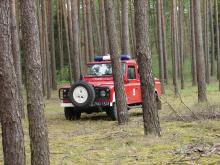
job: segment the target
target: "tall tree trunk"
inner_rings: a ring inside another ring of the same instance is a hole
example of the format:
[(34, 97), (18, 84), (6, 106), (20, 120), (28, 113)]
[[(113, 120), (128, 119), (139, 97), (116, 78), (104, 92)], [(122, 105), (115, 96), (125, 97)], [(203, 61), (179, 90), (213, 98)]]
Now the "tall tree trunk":
[(135, 14), (135, 21), (137, 50), (137, 60), (139, 68), (140, 77), (141, 85), (141, 91), (143, 103), (142, 104), (144, 125), (144, 129), (145, 135), (147, 135), (151, 134), (156, 136), (160, 136), (161, 135), (160, 124), (158, 114), (158, 112), (155, 105), (155, 100), (154, 95), (155, 91), (154, 86), (154, 81), (152, 73), (151, 50), (150, 52), (149, 43), (149, 35), (148, 30), (149, 26), (148, 23), (147, 8), (147, 4), (145, 0), (135, 0), (134, 2)]
[(68, 16), (68, 22), (67, 20), (68, 25), (69, 39), (69, 45), (70, 53), (68, 59), (69, 57), (69, 65), (68, 63), (69, 67), (69, 71), (70, 83), (72, 83), (73, 79), (72, 63), (72, 59), (73, 53), (72, 55), (73, 49), (73, 36), (72, 25), (72, 21), (71, 6), (71, 0), (67, 0)]
[(49, 48), (51, 60), (51, 71), (52, 75), (51, 73), (52, 81), (51, 80), (52, 84), (52, 88), (53, 90), (57, 90), (56, 73), (56, 64), (55, 53), (55, 49), (54, 44), (55, 46), (54, 35), (54, 29), (53, 8), (53, 0), (48, 0), (48, 32)]
[(79, 40), (79, 24), (78, 18), (79, 20), (78, 13), (78, 1), (76, 0), (72, 0), (71, 3), (72, 20), (72, 26), (73, 42), (73, 50), (71, 58), (72, 58), (72, 65), (73, 75), (74, 81), (78, 81), (80, 78), (80, 63), (79, 58), (80, 54), (79, 45), (80, 45)]
[(102, 39), (101, 37), (102, 43), (102, 54), (104, 55), (108, 54), (109, 49), (108, 44), (108, 37), (107, 32), (106, 21), (105, 10), (104, 5), (105, 1), (104, 0), (100, 0), (100, 7), (101, 23), (101, 33)]
[(87, 23), (88, 35), (89, 49), (89, 53), (90, 61), (93, 61), (94, 59), (94, 54), (95, 54), (94, 50), (93, 35), (92, 27), (93, 27), (91, 16), (91, 7), (90, 0), (85, 0), (86, 2), (86, 9)]
[(200, 1), (196, 0), (193, 0), (193, 7), (195, 22), (195, 37), (196, 55), (196, 59), (197, 73), (198, 91), (198, 101), (201, 102), (207, 101), (206, 90), (206, 86), (205, 69), (204, 52), (203, 46), (202, 28), (201, 11), (200, 5)]
[[(79, 29), (80, 31), (82, 28), (82, 32), (79, 33), (79, 37), (80, 43), (79, 47), (80, 51), (80, 67), (81, 65), (80, 69), (82, 70), (80, 70), (82, 75), (85, 74), (86, 74), (87, 66), (86, 68), (87, 60), (86, 60), (88, 53), (89, 55), (88, 50), (88, 33), (87, 35), (86, 33), (87, 41), (87, 54), (85, 51), (85, 45), (84, 41), (85, 35), (84, 29), (87, 24), (85, 24), (84, 19), (85, 14), (84, 13), (84, 7), (85, 9), (84, 1), (78, 0), (79, 5), (78, 7), (79, 19), (82, 20), (78, 23), (80, 24)], [(87, 31), (85, 32), (87, 33)]]
[(118, 35), (116, 27), (115, 12), (114, 8), (113, 1), (105, 1), (104, 7), (105, 5), (106, 19), (107, 28), (109, 39), (109, 45), (110, 49), (111, 59), (113, 74), (114, 85), (116, 101), (117, 108), (118, 122), (120, 124), (124, 124), (127, 119), (126, 110), (127, 112), (127, 106), (125, 93), (124, 88), (124, 84), (122, 76), (121, 67), (121, 63), (119, 59), (120, 57), (120, 52), (119, 48)]
[(217, 56), (217, 77), (219, 81), (219, 91), (220, 89), (220, 44), (219, 46), (220, 42), (219, 37), (220, 37), (219, 32), (219, 21), (218, 17), (219, 19), (218, 13), (219, 15), (218, 10), (218, 2), (219, 1), (215, 0), (215, 16), (216, 22), (215, 20), (216, 24), (216, 43), (217, 47), (216, 45), (217, 51), (216, 50)]
[(31, 152), (31, 165), (49, 165), (49, 152), (48, 137), (48, 133), (44, 114), (44, 110), (42, 88), (42, 70), (40, 50), (39, 34), (37, 21), (36, 14), (36, 1), (30, 0), (21, 0), (21, 15), (23, 38), (23, 46), (25, 63), (26, 77), (27, 104), (27, 106), (29, 125), (30, 144)]
[(96, 6), (96, 0), (92, 0), (91, 3), (92, 14), (93, 18), (94, 26), (93, 25), (96, 39), (95, 41), (96, 47), (96, 53), (101, 54), (101, 42), (100, 29), (98, 21), (97, 15), (96, 11), (97, 13)]
[[(67, 0), (64, 0), (62, 7), (63, 8), (64, 22), (65, 31), (66, 37), (67, 53), (68, 61), (69, 69), (69, 73), (70, 83), (72, 83), (72, 73), (71, 60), (71, 56), (70, 41), (69, 37), (72, 37), (69, 34), (68, 17), (68, 13), (69, 7), (66, 1)], [(73, 30), (71, 29), (70, 29), (71, 31)], [(66, 7), (67, 4), (67, 9)], [(72, 21), (71, 22), (72, 24)]]
[(119, 47), (120, 51), (121, 50), (122, 36), (122, 24), (121, 13), (121, 9), (122, 1), (118, 0), (112, 0), (113, 2), (113, 4), (116, 10), (115, 11), (116, 22), (116, 26), (118, 33), (120, 37), (118, 38), (119, 40), (119, 44), (120, 42)]
[(60, 74), (61, 80), (63, 79), (64, 63), (63, 47), (63, 37), (62, 28), (63, 30), (62, 25), (62, 10), (60, 1), (62, 0), (57, 0), (57, 18), (58, 34), (58, 38), (59, 50), (59, 54), (60, 60), (59, 58), (60, 68)]
[(46, 61), (45, 59), (45, 55), (44, 50), (45, 52), (44, 37), (45, 35), (44, 34), (42, 18), (41, 5), (41, 1), (37, 1), (37, 10), (38, 16), (39, 26), (39, 30), (40, 46), (40, 50), (42, 67), (42, 84), (43, 96), (46, 96), (46, 92), (47, 94), (46, 89), (47, 91), (46, 86), (45, 70), (46, 67), (45, 62)]
[(129, 30), (129, 26), (128, 13), (129, 7), (128, 0), (123, 0), (122, 3), (121, 7), (122, 11), (122, 40), (121, 45), (122, 43), (122, 54), (130, 54), (130, 45)]
[(39, 1), (39, 7), (38, 5), (39, 10), (40, 22), (41, 24), (40, 29), (41, 33), (40, 38), (41, 50), (42, 66), (42, 73), (43, 79), (42, 77), (43, 81), (42, 79), (43, 85), (43, 96), (46, 96), (47, 94), (47, 70), (46, 61), (47, 61), (46, 57), (47, 53), (46, 52), (45, 37), (46, 33), (45, 35), (45, 28), (44, 15), (43, 11), (44, 11), (42, 8), (42, 0)]
[(167, 85), (168, 83), (168, 75), (167, 62), (168, 58), (167, 60), (167, 49), (166, 45), (167, 47), (166, 40), (166, 23), (164, 13), (164, 5), (163, 0), (161, 0), (161, 8), (160, 6), (161, 10), (161, 19), (162, 31), (162, 35), (163, 51), (163, 59), (164, 63), (162, 64), (164, 64), (163, 69), (164, 67), (164, 78)]
[(17, 80), (18, 93), (19, 97), (18, 101), (19, 103), (19, 109), (21, 110), (20, 114), (23, 119), (25, 117), (24, 108), (24, 102), (22, 94), (22, 74), (21, 63), (20, 50), (20, 46), (18, 32), (16, 16), (16, 1), (14, 0), (10, 0), (10, 5), (11, 11), (10, 9), (11, 15), (11, 38), (12, 52), (14, 64)]
[(82, 2), (83, 6), (83, 24), (84, 38), (84, 51), (85, 61), (86, 63), (89, 62), (89, 54), (88, 39), (88, 35), (87, 22), (86, 9), (86, 5), (85, 0), (81, 0), (84, 2)]
[(130, 8), (129, 6), (130, 10), (130, 22), (131, 26), (130, 24), (131, 28), (130, 27), (131, 31), (131, 36), (132, 40), (131, 38), (132, 42), (132, 57), (135, 58), (136, 56), (136, 39), (135, 32), (134, 17), (133, 0), (129, 0), (129, 4)]
[(47, 18), (47, 5), (45, 0), (41, 0), (41, 4), (42, 18), (43, 29), (44, 33), (43, 40), (44, 48), (45, 64), (46, 64), (45, 67), (45, 74), (47, 90), (47, 99), (50, 99), (51, 95), (51, 75), (50, 77), (51, 73), (50, 62), (51, 61), (49, 52), (48, 35)]
[(157, 0), (156, 7), (157, 5), (157, 25), (158, 47), (158, 52), (159, 56), (158, 54), (159, 62), (159, 76), (161, 84), (161, 91), (163, 95), (165, 93), (164, 86), (164, 66), (163, 49), (163, 41), (162, 36), (163, 38), (162, 33), (162, 27), (161, 20), (162, 22), (161, 16), (162, 18), (161, 11), (161, 0)]
[(172, 63), (173, 69), (173, 78), (174, 92), (177, 96), (178, 92), (178, 87), (177, 83), (178, 75), (178, 59), (177, 52), (178, 54), (177, 45), (177, 15), (176, 8), (177, 10), (176, 0), (172, 0), (172, 16), (171, 20), (172, 28), (171, 26), (172, 36), (172, 54), (173, 58), (172, 61), (173, 65)]
[(181, 89), (184, 89), (184, 82), (183, 69), (183, 65), (184, 49), (184, 28), (183, 30), (184, 25), (183, 27), (184, 21), (184, 13), (183, 0), (179, 0), (179, 45), (180, 53), (179, 51), (180, 61), (180, 71), (181, 85)]
[(209, 84), (210, 80), (210, 68), (209, 70), (210, 65), (209, 64), (210, 62), (209, 57), (210, 59), (209, 50), (209, 29), (210, 31), (209, 26), (209, 19), (208, 15), (209, 11), (209, 7), (208, 0), (205, 0), (204, 5), (204, 12), (205, 16), (204, 17), (204, 22), (205, 26), (203, 27), (205, 27), (204, 32), (204, 44), (205, 50), (204, 48), (205, 53), (204, 51), (205, 55), (205, 71), (206, 79), (206, 83)]
[(78, 31), (79, 45), (78, 43), (79, 49), (79, 67), (80, 75), (82, 74), (82, 70), (85, 69), (83, 66), (82, 53), (81, 40), (82, 42), (81, 35), (82, 37), (81, 32), (81, 0), (77, 0), (77, 2), (78, 8), (77, 6), (78, 12)]
[(197, 85), (197, 73), (196, 60), (195, 39), (195, 34), (194, 13), (193, 8), (194, 10), (193, 4), (193, 0), (190, 0), (190, 18), (191, 34), (191, 49), (192, 65), (192, 83), (193, 87), (195, 85)]
[(18, 103), (19, 96), (17, 79), (14, 65), (13, 56), (13, 49), (15, 45), (13, 45), (12, 36), (13, 33), (11, 28), (11, 22), (13, 22), (13, 15), (11, 15), (12, 11), (11, 5), (12, 1), (3, 0), (0, 4), (0, 46), (0, 91), (1, 89), (0, 95), (1, 99), (0, 100), (0, 117), (2, 132), (2, 140), (4, 159), (4, 164), (7, 165), (13, 165), (11, 164), (21, 165), (25, 164), (24, 138), (21, 119), (20, 112), (21, 108)]
[(211, 55), (210, 59), (211, 68), (210, 66), (211, 69), (211, 76), (214, 76), (215, 64), (215, 40), (214, 31), (214, 27), (213, 12), (213, 1), (209, 1), (209, 7), (210, 5), (209, 11), (210, 9), (209, 13), (210, 23), (211, 39), (210, 38), (211, 42), (211, 52), (210, 57)]

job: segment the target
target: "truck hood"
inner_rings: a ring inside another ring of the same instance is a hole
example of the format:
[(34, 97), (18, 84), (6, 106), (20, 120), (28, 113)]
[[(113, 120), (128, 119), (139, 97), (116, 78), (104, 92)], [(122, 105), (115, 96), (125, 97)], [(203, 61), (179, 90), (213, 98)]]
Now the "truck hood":
[(106, 87), (113, 88), (114, 86), (113, 78), (111, 77), (84, 77), (83, 80), (84, 81), (96, 87)]

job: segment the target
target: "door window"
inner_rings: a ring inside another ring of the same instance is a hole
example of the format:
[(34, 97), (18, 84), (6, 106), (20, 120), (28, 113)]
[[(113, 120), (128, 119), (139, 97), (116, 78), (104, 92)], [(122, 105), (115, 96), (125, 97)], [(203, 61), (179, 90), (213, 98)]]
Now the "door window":
[(136, 75), (135, 68), (134, 66), (128, 66), (128, 79), (131, 80), (136, 79)]

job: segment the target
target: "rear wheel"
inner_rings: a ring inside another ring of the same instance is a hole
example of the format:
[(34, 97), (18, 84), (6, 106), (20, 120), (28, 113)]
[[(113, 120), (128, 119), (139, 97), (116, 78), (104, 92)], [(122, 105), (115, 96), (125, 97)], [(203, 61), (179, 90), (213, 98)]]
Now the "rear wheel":
[(106, 112), (109, 118), (110, 116), (111, 120), (115, 121), (116, 119), (117, 121), (117, 110), (116, 103), (113, 103), (113, 106), (110, 106), (106, 111)]
[(81, 116), (81, 112), (80, 111), (76, 111), (73, 107), (65, 107), (64, 109), (64, 113), (66, 120), (79, 120)]

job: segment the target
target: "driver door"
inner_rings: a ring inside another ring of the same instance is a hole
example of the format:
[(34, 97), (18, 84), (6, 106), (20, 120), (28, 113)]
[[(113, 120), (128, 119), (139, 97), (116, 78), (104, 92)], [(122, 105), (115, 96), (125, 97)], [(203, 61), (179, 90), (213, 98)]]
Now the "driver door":
[(140, 93), (140, 82), (138, 77), (137, 68), (135, 65), (128, 65), (127, 71), (127, 75), (128, 83), (125, 84), (125, 90), (127, 98), (127, 102), (128, 104), (132, 104), (139, 103), (140, 101), (141, 96)]

